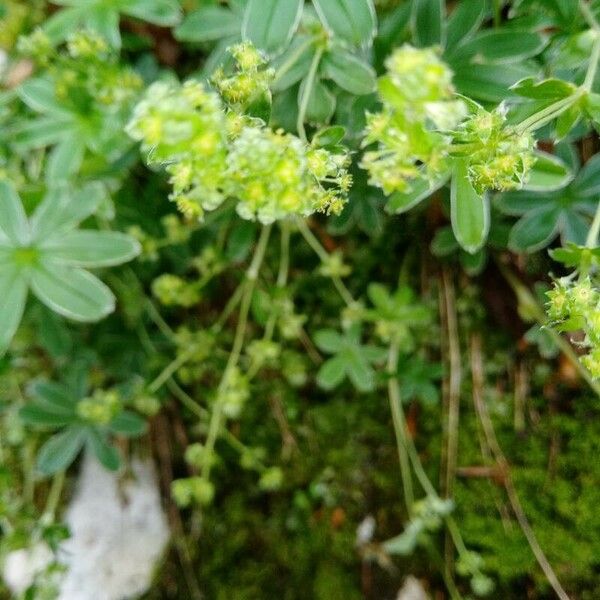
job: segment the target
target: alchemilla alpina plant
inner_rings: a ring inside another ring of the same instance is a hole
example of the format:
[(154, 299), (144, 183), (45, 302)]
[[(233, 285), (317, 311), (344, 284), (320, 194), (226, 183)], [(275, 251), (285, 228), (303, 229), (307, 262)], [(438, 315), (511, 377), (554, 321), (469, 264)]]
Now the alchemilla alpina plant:
[(408, 588), (438, 598), (596, 598), (600, 531), (597, 501), (600, 377), (600, 142), (600, 4), (594, 0), (203, 0), (6, 0), (0, 11), (0, 598), (79, 600), (122, 597), (353, 600), (402, 596)]

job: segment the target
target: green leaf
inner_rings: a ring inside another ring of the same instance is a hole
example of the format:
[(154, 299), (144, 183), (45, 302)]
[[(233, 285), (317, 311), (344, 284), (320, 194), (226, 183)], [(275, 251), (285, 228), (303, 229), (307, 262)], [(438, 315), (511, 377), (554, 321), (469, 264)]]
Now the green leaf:
[(255, 239), (257, 230), (256, 226), (253, 222), (236, 219), (228, 238), (226, 250), (226, 257), (233, 262), (243, 261), (248, 255)]
[(344, 354), (346, 357), (346, 373), (356, 389), (362, 392), (368, 392), (373, 390), (375, 386), (375, 373), (358, 349), (353, 349)]
[(446, 46), (449, 50), (459, 43), (470, 38), (473, 33), (478, 29), (482, 22), (486, 12), (486, 0), (461, 0), (456, 6), (449, 17), (446, 33)]
[(454, 235), (463, 249), (472, 254), (478, 251), (484, 244), (488, 234), (490, 222), (489, 209), (489, 202), (486, 195), (480, 196), (473, 187), (468, 177), (467, 162), (464, 158), (455, 161), (451, 186), (451, 219)]
[(565, 187), (573, 178), (573, 173), (563, 161), (556, 156), (540, 151), (535, 151), (536, 161), (530, 172), (529, 176), (522, 189), (524, 190), (546, 192), (556, 190)]
[[(306, 120), (311, 123), (316, 124), (321, 124), (329, 122), (335, 111), (336, 99), (327, 86), (317, 79), (313, 84), (309, 98), (306, 111)], [(301, 83), (298, 97), (299, 103), (306, 92), (308, 78)]]
[(242, 22), (238, 15), (231, 11), (223, 7), (217, 6), (205, 6), (187, 15), (183, 22), (175, 29), (174, 34), (177, 39), (182, 41), (197, 42), (217, 41), (223, 38), (237, 35), (241, 32)]
[(346, 372), (345, 369), (345, 361), (343, 357), (339, 355), (336, 355), (323, 363), (318, 372), (316, 378), (317, 384), (323, 389), (330, 390), (336, 387), (344, 380)]
[(64, 107), (56, 98), (55, 94), (54, 85), (52, 81), (39, 77), (26, 80), (17, 90), (20, 99), (31, 109), (39, 113), (51, 113), (68, 117), (69, 113)]
[(0, 244), (3, 238), (10, 240), (11, 245), (23, 245), (28, 242), (30, 235), (29, 225), (21, 201), (14, 188), (7, 180), (0, 180)]
[(443, 22), (445, 14), (445, 2), (442, 0), (414, 0), (413, 5), (413, 28), (415, 40), (418, 46), (424, 47), (436, 45), (443, 45), (444, 37), (444, 31)]
[(277, 75), (272, 85), (272, 90), (276, 92), (284, 91), (300, 81), (308, 74), (315, 52), (315, 46), (307, 36), (299, 35), (295, 36), (287, 50), (277, 57), (273, 64), (273, 67)]
[(509, 241), (509, 248), (515, 252), (534, 252), (545, 247), (557, 236), (560, 213), (553, 204), (533, 210), (532, 210), (525, 215), (518, 221), (510, 232)]
[(331, 79), (341, 88), (355, 95), (363, 95), (371, 93), (376, 89), (376, 76), (374, 71), (371, 66), (345, 50), (340, 48), (336, 48), (326, 54), (322, 62), (321, 70), (322, 76)]
[(2, 299), (0, 305), (0, 356), (6, 351), (17, 329), (22, 317), (26, 303), (27, 295), (27, 281), (20, 277), (16, 267), (13, 266), (8, 268), (3, 267), (0, 273), (0, 298)]
[(575, 103), (558, 116), (555, 127), (556, 138), (556, 142), (563, 140), (572, 130), (578, 123), (581, 117), (581, 110), (579, 103)]
[(368, 295), (373, 305), (380, 309), (389, 310), (393, 310), (394, 303), (387, 288), (383, 285), (378, 283), (371, 283), (368, 287)]
[(511, 191), (496, 196), (494, 204), (503, 214), (514, 216), (521, 216), (532, 210), (542, 207), (547, 206), (550, 201), (554, 202), (556, 198), (555, 192), (549, 197), (539, 193), (526, 191)]
[(372, 0), (313, 0), (313, 4), (324, 26), (332, 33), (358, 46), (370, 44), (375, 36), (376, 28), (376, 15)]
[(63, 411), (73, 412), (74, 408), (74, 403), (68, 389), (64, 386), (54, 382), (43, 380), (37, 380), (28, 389), (29, 394), (38, 401)]
[(513, 63), (539, 54), (545, 47), (547, 40), (539, 34), (525, 30), (488, 30), (480, 32), (474, 37), (458, 45), (448, 56), (448, 60), (454, 63), (463, 62), (468, 62), (476, 58), (477, 62), (497, 63)]
[(445, 227), (437, 230), (431, 243), (431, 251), (434, 256), (439, 257), (443, 257), (448, 256), (455, 252), (459, 247), (451, 227)]
[(85, 270), (63, 266), (48, 260), (43, 260), (31, 273), (31, 288), (37, 298), (52, 310), (68, 318), (83, 322), (96, 321), (104, 317), (114, 310), (115, 300), (113, 295), (109, 288), (93, 275)]
[(251, 41), (255, 46), (272, 54), (276, 53), (288, 45), (299, 24), (303, 5), (303, 0), (249, 0), (246, 9), (242, 31), (242, 37)]
[(419, 179), (413, 182), (410, 191), (406, 192), (395, 192), (390, 196), (386, 205), (386, 211), (390, 213), (399, 214), (409, 211), (422, 201), (430, 196), (447, 182), (450, 176), (450, 171), (439, 174), (435, 179), (431, 180), (424, 178)]
[(559, 100), (570, 96), (578, 89), (575, 85), (561, 79), (551, 78), (539, 81), (534, 77), (528, 77), (519, 81), (511, 88), (513, 92), (520, 96), (538, 100)]
[(85, 15), (85, 22), (88, 27), (99, 34), (114, 48), (120, 48), (121, 44), (121, 39), (119, 25), (120, 19), (118, 11), (110, 6), (104, 6), (98, 1), (94, 6), (88, 9)]
[(345, 135), (345, 128), (339, 125), (326, 127), (317, 132), (310, 144), (317, 147), (328, 147), (335, 146), (341, 143)]
[(568, 210), (562, 212), (561, 219), (561, 240), (563, 244), (568, 243), (584, 244), (585, 243), (590, 226), (590, 220), (580, 213), (575, 210)]
[(110, 430), (114, 433), (129, 437), (137, 437), (145, 433), (147, 429), (147, 425), (144, 419), (132, 412), (128, 411), (122, 411), (113, 419), (109, 425)]
[(42, 29), (55, 44), (65, 40), (69, 34), (77, 29), (84, 17), (85, 11), (89, 7), (85, 6), (75, 6), (58, 11), (48, 18), (44, 23)]
[(123, 10), (124, 14), (131, 16), (150, 23), (164, 27), (172, 27), (178, 24), (181, 18), (181, 11), (178, 0), (129, 0)]
[(572, 188), (576, 195), (585, 198), (590, 198), (600, 194), (600, 154), (596, 154), (586, 163), (573, 183)]
[(94, 428), (87, 428), (87, 444), (89, 449), (99, 462), (107, 469), (111, 471), (115, 471), (119, 469), (121, 462), (119, 453), (108, 441), (105, 435)]
[(519, 80), (532, 74), (532, 69), (524, 65), (514, 64), (497, 65), (493, 64), (471, 64), (467, 65), (450, 63), (455, 72), (454, 83), (458, 91), (468, 97), (481, 101), (495, 103), (504, 101), (507, 96), (507, 89)]
[(19, 411), (20, 418), (25, 422), (31, 425), (45, 427), (61, 427), (72, 424), (78, 420), (74, 413), (56, 409), (50, 406), (37, 403), (29, 403)]
[(139, 254), (141, 249), (138, 241), (128, 235), (117, 232), (85, 230), (75, 230), (50, 238), (40, 246), (46, 256), (50, 256), (52, 260), (65, 265), (83, 267), (102, 267), (119, 265), (134, 258)]
[(85, 147), (80, 135), (74, 132), (66, 135), (51, 151), (46, 165), (46, 179), (49, 184), (54, 184), (68, 179), (79, 171), (84, 157)]
[(85, 440), (85, 430), (80, 427), (71, 427), (61, 433), (56, 434), (47, 440), (42, 447), (38, 455), (37, 462), (38, 469), (45, 475), (51, 475), (57, 472), (65, 469), (73, 462), (80, 451)]
[(324, 352), (331, 353), (336, 353), (342, 348), (343, 342), (342, 336), (336, 331), (332, 329), (324, 329), (316, 332), (314, 340), (318, 348)]
[(85, 186), (76, 192), (64, 186), (54, 187), (48, 191), (42, 202), (35, 211), (30, 221), (33, 242), (39, 242), (50, 236), (62, 234), (74, 228), (82, 221), (95, 212), (105, 197), (104, 189), (101, 184), (94, 183)]
[(33, 121), (20, 124), (13, 128), (12, 132), (13, 136), (13, 140), (18, 150), (25, 150), (37, 148), (42, 148), (60, 142), (66, 135), (75, 131), (72, 115), (66, 115), (59, 117), (55, 116), (40, 118)]

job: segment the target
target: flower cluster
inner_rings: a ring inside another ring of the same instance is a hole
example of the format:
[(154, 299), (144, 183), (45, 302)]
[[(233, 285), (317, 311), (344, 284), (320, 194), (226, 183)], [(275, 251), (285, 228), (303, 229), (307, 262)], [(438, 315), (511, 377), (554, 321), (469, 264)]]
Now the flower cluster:
[(270, 85), (274, 76), (274, 69), (266, 68), (267, 62), (265, 58), (249, 41), (234, 46), (229, 50), (236, 63), (236, 71), (232, 74), (226, 74), (222, 68), (217, 69), (211, 79), (213, 84), (229, 107), (242, 114), (252, 103), (264, 100), (270, 101)]
[[(294, 135), (269, 129), (261, 120), (240, 115), (223, 102), (217, 93), (209, 90), (197, 82), (189, 81), (183, 84), (161, 82), (153, 84), (137, 107), (127, 129), (130, 136), (141, 142), (150, 163), (166, 164), (173, 190), (171, 198), (186, 217), (201, 219), (205, 211), (215, 209), (227, 198), (237, 199), (237, 211), (242, 218), (259, 221), (266, 224), (293, 214), (308, 215), (316, 211), (338, 214), (344, 205), (352, 181), (347, 171), (348, 157), (306, 144)], [(244, 44), (236, 53), (239, 64), (246, 68), (241, 73), (257, 71), (262, 62), (259, 53)], [(233, 79), (220, 79), (219, 86), (226, 100), (232, 98), (235, 75)], [(243, 97), (236, 93), (236, 105), (243, 101)]]
[(455, 97), (452, 81), (452, 72), (432, 48), (418, 49), (405, 45), (394, 52), (386, 62), (387, 74), (379, 80), (379, 93), (384, 106), (381, 112), (368, 115), (364, 146), (377, 143), (377, 148), (365, 152), (362, 165), (370, 173), (370, 183), (379, 187), (388, 195), (397, 192), (410, 192), (417, 180), (424, 178), (431, 182), (447, 171), (452, 157), (468, 157), (468, 177), (478, 194), (490, 189), (505, 191), (521, 187), (535, 161), (533, 151), (535, 144), (533, 136), (506, 125), (503, 108), (489, 112), (473, 102), (469, 102), (471, 114), (467, 114), (467, 103)]
[(481, 107), (477, 107), (472, 115), (462, 123), (453, 133), (453, 154), (468, 157), (468, 176), (477, 192), (481, 193), (489, 189), (504, 191), (520, 188), (525, 182), (528, 174), (535, 161), (533, 152), (535, 145), (534, 137), (529, 133), (520, 133), (516, 129), (505, 124), (505, 115), (501, 108), (490, 113)]
[(387, 194), (409, 191), (414, 180), (423, 177), (432, 178), (446, 168), (447, 139), (439, 130), (453, 128), (465, 114), (465, 107), (462, 101), (455, 99), (452, 84), (452, 72), (434, 49), (417, 49), (407, 44), (396, 50), (386, 61), (387, 75), (379, 80), (379, 92), (383, 105), (383, 111), (367, 116), (367, 126), (364, 145), (377, 144), (377, 149), (366, 151), (361, 165), (370, 173), (370, 183), (379, 187)]
[(170, 182), (173, 187), (171, 197), (183, 214), (190, 218), (200, 218), (205, 210), (212, 210), (224, 201), (223, 189), (227, 158), (226, 115), (218, 95), (197, 82), (190, 81), (182, 85), (171, 82), (158, 82), (151, 85), (142, 101), (137, 106), (126, 130), (132, 138), (142, 142), (142, 151), (146, 152), (149, 163), (167, 164), (167, 171), (171, 174)]
[[(308, 215), (316, 211), (338, 214), (344, 206), (347, 187), (347, 155), (333, 154), (322, 148), (310, 148), (294, 135), (266, 128), (246, 127), (231, 145), (227, 175), (227, 194), (238, 199), (237, 211), (243, 219), (256, 219), (265, 224), (292, 214)], [(333, 187), (326, 187), (325, 183), (332, 183)]]
[(576, 281), (572, 281), (566, 278), (560, 279), (554, 283), (554, 288), (547, 293), (548, 301), (546, 307), (547, 313), (552, 325), (562, 332), (584, 331), (584, 338), (580, 345), (588, 350), (587, 354), (581, 357), (581, 361), (588, 370), (594, 379), (600, 379), (600, 293), (588, 277)]

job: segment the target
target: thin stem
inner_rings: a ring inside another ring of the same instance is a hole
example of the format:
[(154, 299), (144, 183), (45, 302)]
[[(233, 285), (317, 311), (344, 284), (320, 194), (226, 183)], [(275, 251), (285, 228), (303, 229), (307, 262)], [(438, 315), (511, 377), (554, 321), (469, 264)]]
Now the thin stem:
[(281, 288), (286, 286), (289, 272), (290, 254), (290, 238), (291, 232), (290, 223), (284, 220), (281, 224), (281, 244), (280, 249), (281, 251), (279, 268), (276, 285)]
[(236, 289), (232, 296), (230, 298), (222, 312), (219, 318), (213, 326), (213, 330), (218, 333), (220, 331), (239, 303), (243, 295), (244, 289), (244, 282), (242, 282)]
[(449, 362), (448, 400), (447, 435), (447, 441), (446, 470), (444, 482), (444, 491), (447, 497), (452, 497), (457, 463), (459, 417), (460, 415), (460, 394), (462, 379), (461, 357), (455, 306), (454, 289), (448, 272), (444, 269), (442, 276), (443, 299), (446, 325)]
[(402, 403), (399, 384), (397, 376), (399, 353), (399, 345), (398, 340), (394, 340), (390, 346), (388, 355), (387, 368), (389, 378), (388, 381), (388, 392), (390, 407), (392, 415), (403, 487), (403, 491), (406, 507), (409, 515), (412, 514), (414, 503), (414, 493), (412, 477), (410, 470), (410, 463), (408, 455), (408, 433), (402, 408)]
[(263, 228), (249, 268), (246, 273), (246, 278), (232, 350), (230, 354), (217, 391), (217, 399), (210, 419), (205, 448), (207, 459), (203, 464), (201, 474), (204, 479), (209, 479), (212, 463), (210, 459), (220, 430), (223, 416), (222, 397), (228, 383), (232, 370), (237, 366), (242, 350), (251, 303), (258, 276), (265, 254), (271, 229), (270, 225)]
[[(442, 306), (445, 317), (444, 321), (446, 332), (448, 364), (449, 372), (446, 389), (447, 395), (445, 404), (447, 410), (446, 435), (445, 470), (442, 491), (446, 498), (453, 498), (458, 458), (459, 423), (460, 415), (460, 396), (462, 380), (462, 374), (461, 355), (456, 312), (454, 286), (448, 270), (444, 268), (441, 280)], [(447, 570), (451, 573), (454, 556), (452, 541), (446, 532), (445, 547), (445, 562)]]
[[(311, 248), (313, 249), (320, 259), (322, 263), (326, 263), (329, 259), (329, 255), (328, 253), (310, 229), (304, 220), (298, 219), (296, 223), (300, 232), (303, 236)], [(340, 295), (349, 308), (357, 304), (352, 295), (342, 280), (339, 276), (332, 276), (331, 278)]]
[(148, 387), (148, 392), (152, 394), (156, 393), (171, 377), (171, 376), (189, 360), (190, 360), (197, 350), (195, 347), (191, 347), (183, 352), (167, 365), (159, 375), (153, 380)]
[(600, 200), (596, 209), (594, 218), (586, 240), (586, 244), (585, 244), (587, 248), (593, 248), (597, 247), (598, 243), (598, 238), (600, 231)]
[(316, 77), (318, 67), (324, 52), (324, 48), (318, 48), (316, 51), (311, 63), (309, 70), (305, 79), (303, 91), (299, 104), (299, 111), (297, 121), (297, 129), (299, 137), (306, 143), (307, 139), (304, 124), (309, 101), (312, 94)]

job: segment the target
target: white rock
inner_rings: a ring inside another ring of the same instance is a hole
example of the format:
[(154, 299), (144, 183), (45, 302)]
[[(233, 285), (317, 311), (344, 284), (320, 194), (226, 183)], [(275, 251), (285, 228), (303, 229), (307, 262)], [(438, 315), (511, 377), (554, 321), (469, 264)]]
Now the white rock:
[(6, 585), (15, 596), (19, 596), (27, 590), (32, 584), (37, 576), (45, 570), (53, 561), (53, 554), (48, 546), (43, 543), (39, 543), (28, 549), (20, 549), (10, 552), (6, 557), (3, 565), (2, 576)]
[[(154, 570), (166, 547), (169, 537), (168, 524), (161, 506), (160, 494), (152, 465), (148, 462), (134, 461), (132, 465), (133, 478), (122, 483), (118, 475), (105, 470), (94, 458), (87, 456), (84, 460), (77, 487), (77, 492), (66, 511), (65, 520), (72, 536), (61, 545), (57, 558), (66, 568), (60, 587), (59, 600), (124, 600), (137, 597), (146, 592), (151, 585)], [(7, 586), (15, 596), (21, 595), (56, 558), (46, 544), (40, 543), (28, 549), (19, 549), (8, 554), (3, 564), (2, 575)]]
[(405, 580), (403, 586), (399, 592), (396, 600), (429, 600), (429, 597), (419, 580), (413, 576), (408, 576)]
[(169, 538), (168, 524), (161, 506), (160, 495), (152, 465), (148, 462), (134, 461), (131, 467), (135, 478), (120, 485), (119, 476), (107, 471), (91, 457), (86, 457), (79, 477), (78, 490), (67, 511), (65, 519), (72, 535), (61, 547), (61, 560), (67, 565), (67, 572), (63, 581), (59, 600), (121, 600), (138, 597), (150, 588), (155, 568), (165, 549)]
[(356, 545), (361, 546), (368, 543), (372, 540), (376, 527), (376, 523), (375, 518), (371, 515), (367, 515), (359, 524), (356, 530)]

